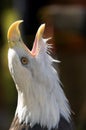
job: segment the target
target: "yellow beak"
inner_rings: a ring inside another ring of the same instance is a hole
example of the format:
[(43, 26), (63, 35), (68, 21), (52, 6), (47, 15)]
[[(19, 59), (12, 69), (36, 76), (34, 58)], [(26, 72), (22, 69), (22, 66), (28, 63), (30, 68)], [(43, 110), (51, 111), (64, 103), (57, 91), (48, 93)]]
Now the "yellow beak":
[(8, 41), (10, 45), (10, 47), (13, 47), (19, 39), (21, 37), (20, 33), (19, 28), (20, 23), (24, 21), (22, 20), (20, 20), (15, 22), (9, 27), (8, 31), (7, 36)]
[(40, 45), (40, 41), (43, 35), (45, 28), (45, 24), (42, 24), (38, 29), (37, 33), (36, 34), (35, 40), (33, 46), (31, 53), (34, 55), (37, 55)]
[(44, 32), (45, 28), (45, 24), (42, 24), (39, 28), (37, 32), (36, 37), (39, 42), (40, 38), (42, 38), (42, 36)]

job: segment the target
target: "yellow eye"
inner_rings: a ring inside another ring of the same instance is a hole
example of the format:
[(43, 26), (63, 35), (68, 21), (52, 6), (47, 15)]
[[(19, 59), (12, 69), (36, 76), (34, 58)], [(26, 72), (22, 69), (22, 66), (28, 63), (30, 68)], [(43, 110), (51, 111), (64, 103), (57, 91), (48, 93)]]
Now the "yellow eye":
[(21, 59), (21, 63), (24, 65), (27, 65), (28, 63), (28, 59), (26, 57), (22, 57)]

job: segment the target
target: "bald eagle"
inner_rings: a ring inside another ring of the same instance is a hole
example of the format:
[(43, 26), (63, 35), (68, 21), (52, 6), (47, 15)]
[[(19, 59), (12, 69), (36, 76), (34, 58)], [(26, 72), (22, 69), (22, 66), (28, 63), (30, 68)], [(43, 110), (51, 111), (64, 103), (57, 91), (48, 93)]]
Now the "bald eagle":
[(9, 28), (7, 35), (8, 43), (9, 43), (8, 58), (8, 64), (10, 73), (14, 81), (18, 94), (17, 109), (16, 107), (15, 115), (13, 121), (9, 130), (73, 130), (70, 121), (70, 117), (71, 113), (70, 110), (69, 103), (61, 87), (61, 83), (59, 79), (58, 73), (53, 66), (53, 62), (57, 62), (59, 61), (54, 59), (49, 55), (50, 45), (47, 43), (48, 39), (43, 39), (43, 35), (45, 28), (45, 24), (42, 24), (39, 28), (36, 34), (33, 46), (31, 52), (24, 43), (21, 37), (20, 31), (19, 30), (19, 26), (22, 21), (23, 20), (19, 20), (19, 21), (14, 22)]

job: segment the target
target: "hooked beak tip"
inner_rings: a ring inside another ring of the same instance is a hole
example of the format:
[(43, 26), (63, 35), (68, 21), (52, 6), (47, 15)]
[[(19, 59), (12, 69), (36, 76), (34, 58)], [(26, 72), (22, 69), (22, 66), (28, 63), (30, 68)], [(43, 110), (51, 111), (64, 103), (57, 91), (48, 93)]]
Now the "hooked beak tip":
[(45, 28), (45, 24), (42, 24), (39, 28), (36, 35), (37, 40), (40, 40), (42, 38)]
[(19, 20), (17, 21), (12, 24), (11, 25), (8, 30), (7, 37), (8, 41), (16, 40), (16, 38), (20, 35), (19, 26), (21, 22), (22, 24), (23, 20)]

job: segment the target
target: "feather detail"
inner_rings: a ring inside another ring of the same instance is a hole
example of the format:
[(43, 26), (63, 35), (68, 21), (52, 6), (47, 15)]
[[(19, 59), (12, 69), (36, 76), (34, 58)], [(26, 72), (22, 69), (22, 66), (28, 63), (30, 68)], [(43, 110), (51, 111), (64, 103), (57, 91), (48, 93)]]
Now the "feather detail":
[[(32, 127), (31, 128), (29, 122), (27, 125), (22, 122), (21, 125), (19, 122), (18, 115), (14, 117), (13, 121), (9, 130), (48, 130), (48, 128), (46, 127), (41, 127), (40, 124), (36, 124)], [(58, 128), (57, 129), (56, 127), (50, 130), (73, 130), (74, 129), (74, 125), (72, 121), (71, 120), (71, 124), (66, 121), (62, 116), (60, 119), (60, 120)]]

